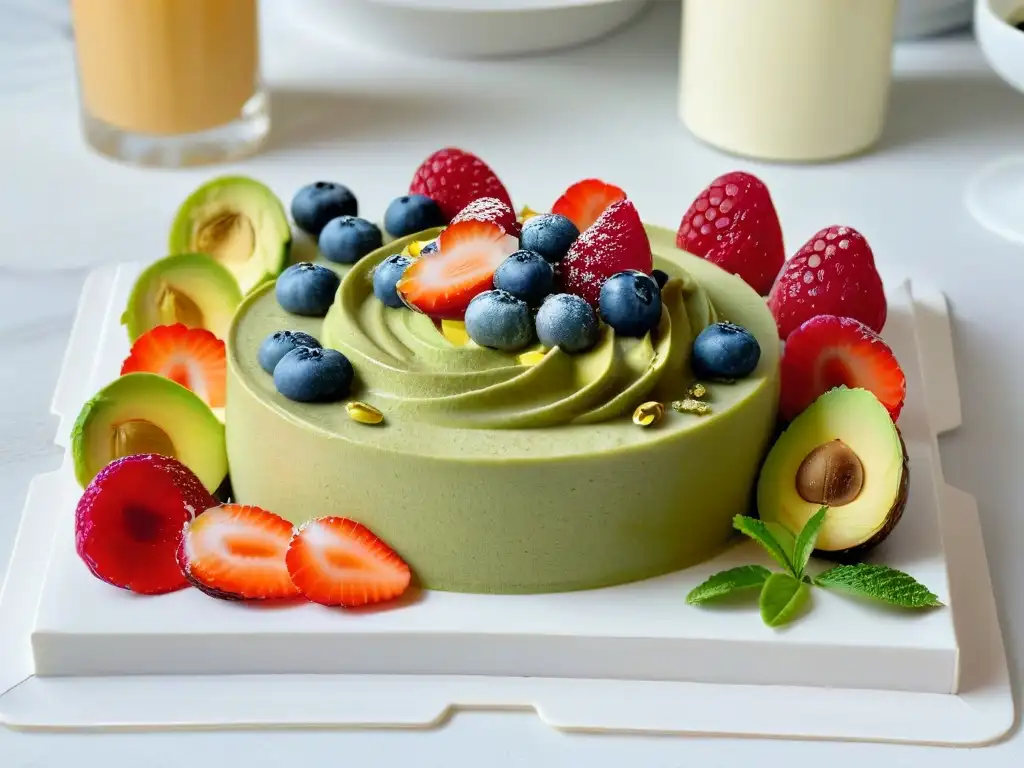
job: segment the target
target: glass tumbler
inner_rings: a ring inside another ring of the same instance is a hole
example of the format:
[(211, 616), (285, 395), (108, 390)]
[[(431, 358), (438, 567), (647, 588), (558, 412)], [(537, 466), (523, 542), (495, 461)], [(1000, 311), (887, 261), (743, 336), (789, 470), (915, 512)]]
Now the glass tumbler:
[(268, 136), (270, 125), (268, 101), (260, 81), (257, 0), (71, 0), (83, 132), (87, 143), (102, 155), (139, 165), (173, 167), (221, 162), (253, 153)]

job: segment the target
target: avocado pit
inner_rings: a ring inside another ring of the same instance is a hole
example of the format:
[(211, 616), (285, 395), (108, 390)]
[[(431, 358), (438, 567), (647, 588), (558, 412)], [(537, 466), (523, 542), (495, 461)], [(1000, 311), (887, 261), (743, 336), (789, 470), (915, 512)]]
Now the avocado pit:
[(158, 312), (161, 324), (170, 325), (177, 323), (181, 323), (191, 328), (205, 328), (203, 312), (197, 303), (183, 292), (168, 284), (163, 284), (160, 289), (157, 299)]
[(240, 264), (248, 261), (254, 253), (256, 240), (255, 229), (250, 219), (240, 213), (229, 211), (204, 221), (198, 227), (195, 234), (195, 246), (198, 251), (209, 254), (224, 264)]
[(863, 464), (855, 452), (841, 440), (835, 439), (817, 446), (808, 453), (801, 463), (796, 473), (796, 489), (802, 499), (812, 504), (840, 507), (855, 501), (864, 485), (864, 469)]
[(177, 458), (175, 446), (165, 431), (151, 422), (140, 419), (133, 419), (112, 426), (111, 443), (111, 453), (112, 459), (133, 455), (150, 453), (157, 454), (173, 458)]

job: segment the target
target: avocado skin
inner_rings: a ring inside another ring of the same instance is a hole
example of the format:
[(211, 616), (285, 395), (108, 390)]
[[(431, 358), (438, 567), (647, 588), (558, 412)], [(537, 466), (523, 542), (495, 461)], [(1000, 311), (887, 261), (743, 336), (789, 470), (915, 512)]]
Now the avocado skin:
[(813, 554), (818, 558), (842, 564), (852, 564), (862, 561), (865, 555), (882, 543), (892, 532), (901, 519), (909, 498), (909, 490), (910, 468), (908, 452), (901, 431), (896, 427), (903, 456), (902, 476), (896, 498), (886, 517), (884, 525), (870, 539), (856, 546), (842, 550), (830, 551), (816, 549)]

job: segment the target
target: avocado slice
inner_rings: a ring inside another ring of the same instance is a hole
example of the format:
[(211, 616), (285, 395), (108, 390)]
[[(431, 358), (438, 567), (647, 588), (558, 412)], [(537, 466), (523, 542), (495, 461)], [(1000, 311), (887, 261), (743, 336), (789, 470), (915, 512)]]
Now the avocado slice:
[(221, 339), (225, 339), (233, 316), (242, 299), (238, 285), (231, 273), (208, 255), (196, 253), (170, 255), (153, 263), (139, 275), (130, 294), (127, 307), (121, 319), (132, 342), (155, 326), (182, 323), (189, 327), (205, 328)]
[(190, 469), (211, 493), (219, 487), (227, 474), (227, 461), (224, 426), (205, 403), (187, 388), (157, 374), (139, 372), (122, 375), (100, 391), (84, 405), (72, 429), (71, 448), (77, 482), (84, 488), (110, 461), (132, 454), (155, 453), (175, 458)]
[(238, 176), (214, 178), (197, 189), (179, 206), (168, 237), (170, 253), (196, 252), (209, 254), (233, 274), (243, 295), (262, 283), (277, 277), (287, 264), (292, 242), (292, 232), (284, 207), (279, 199), (267, 186), (250, 178)]
[(761, 469), (757, 489), (758, 514), (764, 522), (777, 522), (796, 534), (822, 505), (830, 508), (817, 538), (816, 556), (843, 562), (854, 562), (883, 541), (900, 520), (907, 502), (909, 479), (909, 461), (904, 442), (885, 407), (866, 389), (839, 387), (822, 395), (792, 422), (774, 444)]

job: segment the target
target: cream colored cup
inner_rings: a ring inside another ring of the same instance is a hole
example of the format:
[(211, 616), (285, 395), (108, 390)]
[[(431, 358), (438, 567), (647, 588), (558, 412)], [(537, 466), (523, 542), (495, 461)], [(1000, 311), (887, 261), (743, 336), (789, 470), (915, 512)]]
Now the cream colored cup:
[(802, 162), (824, 161), (862, 152), (877, 142), (884, 126), (891, 80), (891, 56), (897, 0), (684, 0), (679, 105), (681, 119), (694, 135), (712, 145), (732, 153), (771, 161)]

